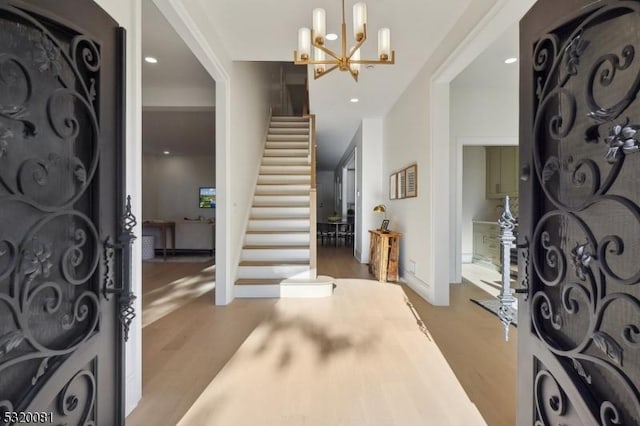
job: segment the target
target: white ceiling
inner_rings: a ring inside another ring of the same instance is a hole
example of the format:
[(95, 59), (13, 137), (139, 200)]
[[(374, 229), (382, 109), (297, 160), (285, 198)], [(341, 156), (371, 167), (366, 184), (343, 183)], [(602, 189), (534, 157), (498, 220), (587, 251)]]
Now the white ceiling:
[(210, 92), (215, 85), (213, 80), (154, 4), (152, 0), (142, 0), (142, 56), (155, 56), (158, 60), (158, 64), (150, 64), (143, 61), (142, 70), (143, 91), (154, 90), (161, 88), (190, 88), (206, 90)]
[[(310, 78), (310, 98), (312, 111), (317, 117), (318, 143), (318, 165), (320, 170), (334, 170), (363, 118), (383, 117), (403, 92), (462, 13), (471, 0), (367, 0), (369, 37), (363, 48), (362, 58), (372, 58), (376, 56), (378, 28), (385, 26), (391, 28), (393, 48), (396, 52), (396, 64), (362, 70), (357, 84), (348, 73), (336, 71), (315, 81)], [(271, 2), (260, 0), (187, 0), (184, 4), (196, 3), (209, 19), (233, 60), (262, 61), (292, 61), (299, 26), (311, 26), (311, 12), (316, 6), (327, 9), (327, 31), (340, 33), (340, 0), (282, 0)], [(143, 54), (157, 56), (161, 66), (143, 65), (143, 87), (194, 87), (211, 88), (212, 80), (150, 0), (143, 0)], [(517, 56), (517, 25), (511, 29), (455, 79), (454, 84), (517, 88), (517, 64), (506, 66), (503, 62), (507, 56)], [(351, 11), (354, 0), (346, 1), (346, 20), (350, 39)], [(338, 49), (340, 40), (326, 43)], [(360, 98), (359, 104), (348, 102), (351, 97)]]
[[(464, 10), (471, 0), (367, 0), (369, 39), (363, 47), (362, 58), (374, 58), (377, 53), (377, 30), (382, 26), (391, 28), (392, 45), (396, 52), (396, 66), (376, 66), (373, 70), (363, 69), (358, 83), (354, 82), (348, 73), (336, 71), (310, 84), (310, 99), (312, 112), (317, 115), (318, 145), (318, 160), (320, 169), (334, 169), (352, 138), (362, 118), (373, 117), (383, 117), (414, 77), (438, 44)], [(297, 48), (297, 29), (303, 26), (310, 27), (312, 10), (318, 6), (327, 10), (327, 31), (339, 33), (341, 20), (341, 0), (283, 0), (275, 1), (253, 0), (189, 0), (186, 4), (197, 3), (212, 23), (232, 60), (261, 61), (293, 61), (293, 50)], [(348, 37), (351, 37), (352, 7), (355, 1), (349, 0), (345, 2)], [(358, 97), (361, 101), (355, 105), (348, 101), (352, 97)], [(337, 48), (340, 41), (329, 42)]]
[(511, 57), (519, 58), (519, 46), (518, 25), (516, 22), (496, 40), (484, 51), (452, 81), (452, 84), (462, 88), (469, 87), (474, 87), (493, 88), (503, 90), (513, 90), (517, 97), (519, 78), (518, 74), (519, 66), (518, 62), (511, 64), (505, 64), (504, 60)]

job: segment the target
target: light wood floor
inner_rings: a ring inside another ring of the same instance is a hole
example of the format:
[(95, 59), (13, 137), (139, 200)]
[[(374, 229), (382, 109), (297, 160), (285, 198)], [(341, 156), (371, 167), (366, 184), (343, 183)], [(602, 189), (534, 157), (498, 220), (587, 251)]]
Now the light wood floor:
[[(143, 399), (127, 420), (127, 425), (173, 425), (177, 423), (256, 327), (273, 315), (276, 300), (236, 300), (230, 306), (216, 307), (211, 304), (213, 295), (209, 293), (180, 308), (145, 328), (143, 332)], [(470, 284), (452, 286), (451, 306), (447, 308), (433, 307), (407, 288), (403, 288), (426, 324), (435, 342), (442, 352), (470, 398), (474, 402), (489, 425), (515, 425), (515, 330), (511, 330), (513, 338), (508, 345), (501, 342), (500, 326), (497, 318), (467, 300), (471, 297), (486, 298), (486, 294)], [(367, 266), (353, 261), (351, 249), (320, 248), (318, 252), (320, 274), (342, 277), (368, 278)], [(145, 275), (153, 272), (150, 268), (145, 271)]]
[(212, 290), (215, 284), (215, 267), (212, 260), (205, 262), (184, 263), (166, 262), (153, 263), (149, 262), (143, 262), (142, 267), (143, 272), (142, 299), (142, 326), (145, 327), (157, 320), (194, 300), (200, 296)]

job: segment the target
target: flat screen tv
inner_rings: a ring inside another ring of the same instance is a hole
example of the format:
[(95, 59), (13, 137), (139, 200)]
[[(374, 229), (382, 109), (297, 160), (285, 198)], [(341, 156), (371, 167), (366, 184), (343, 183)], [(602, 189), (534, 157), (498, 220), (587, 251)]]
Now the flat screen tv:
[(216, 208), (216, 188), (210, 187), (199, 187), (199, 208)]

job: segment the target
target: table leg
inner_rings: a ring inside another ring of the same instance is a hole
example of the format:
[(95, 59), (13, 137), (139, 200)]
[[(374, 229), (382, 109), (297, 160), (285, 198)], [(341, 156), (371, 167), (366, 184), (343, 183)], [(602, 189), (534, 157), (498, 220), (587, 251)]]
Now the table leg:
[(176, 237), (176, 230), (175, 225), (171, 225), (172, 241), (172, 252), (175, 257), (176, 253), (176, 245), (175, 241)]
[(163, 257), (165, 261), (167, 256), (166, 237), (167, 229), (166, 227), (162, 227), (161, 230), (162, 239), (163, 253)]

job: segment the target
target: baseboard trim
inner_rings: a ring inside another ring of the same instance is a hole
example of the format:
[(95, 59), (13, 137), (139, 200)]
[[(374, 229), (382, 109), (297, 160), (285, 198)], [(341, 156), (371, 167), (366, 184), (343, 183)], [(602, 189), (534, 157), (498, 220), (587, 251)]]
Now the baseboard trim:
[[(214, 256), (214, 250), (208, 249), (176, 249), (166, 248), (167, 255), (174, 255), (174, 251), (176, 256), (186, 256), (205, 255)], [(164, 254), (164, 250), (156, 248), (154, 250), (155, 255), (162, 257)]]
[(281, 289), (279, 283), (274, 285), (234, 285), (234, 294), (235, 298), (281, 298)]
[(424, 282), (411, 273), (405, 273), (403, 272), (401, 276), (401, 281), (406, 284), (426, 301), (433, 304), (430, 294), (430, 285)]

